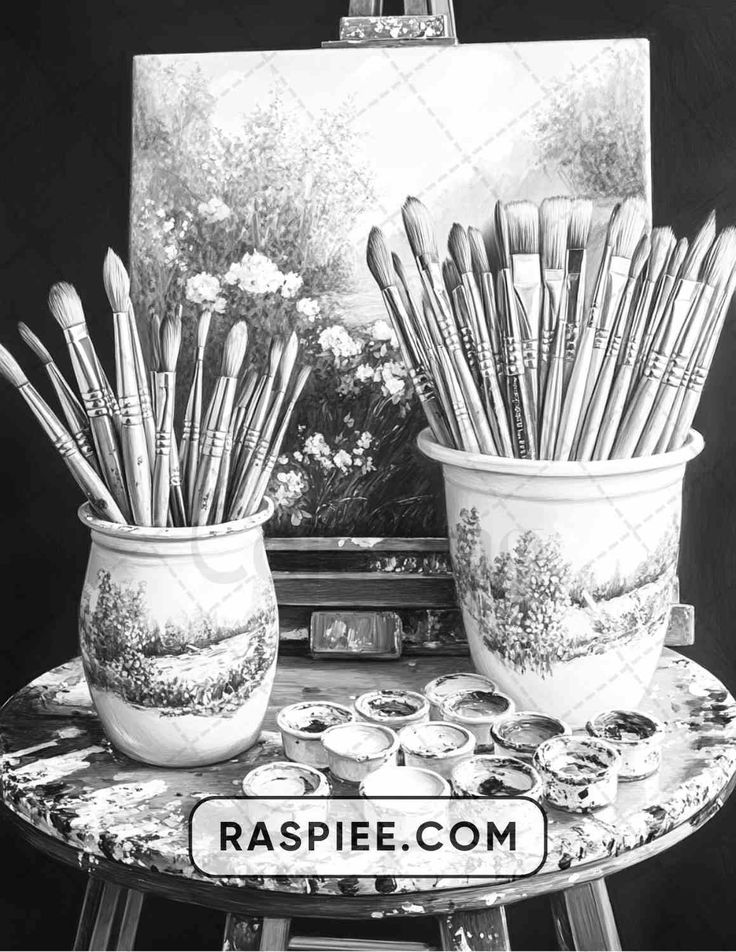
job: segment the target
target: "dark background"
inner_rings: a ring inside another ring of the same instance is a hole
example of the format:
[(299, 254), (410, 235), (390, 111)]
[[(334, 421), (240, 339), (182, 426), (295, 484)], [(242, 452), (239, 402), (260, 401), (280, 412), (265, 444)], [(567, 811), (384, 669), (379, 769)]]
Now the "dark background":
[[(78, 285), (93, 329), (107, 309), (100, 278), (105, 247), (127, 248), (131, 58), (133, 54), (312, 47), (333, 36), (348, 1), (240, 0), (58, 0), (12, 4), (0, 43), (3, 80), (0, 95), (0, 261), (0, 339), (21, 353), (14, 326), (21, 318), (37, 329), (59, 359), (64, 345), (44, 302), (50, 283), (63, 277)], [(679, 234), (692, 232), (713, 205), (722, 224), (736, 222), (736, 9), (733, 0), (677, 2), (566, 0), (456, 0), (458, 34), (464, 42), (627, 36), (647, 36), (651, 39), (654, 223), (671, 223)], [(75, 517), (75, 489), (17, 396), (0, 385), (2, 577), (3, 629), (1, 639), (0, 696), (7, 696), (36, 675), (76, 653), (76, 610), (89, 541)], [(736, 595), (732, 581), (736, 564), (736, 510), (732, 472), (736, 458), (736, 337), (732, 312), (696, 422), (706, 440), (705, 453), (688, 468), (681, 573), (683, 597), (697, 606), (697, 644), (686, 652), (736, 689)], [(705, 828), (664, 855), (608, 880), (625, 949), (733, 949), (736, 933), (733, 886), (736, 863), (736, 797)], [(70, 947), (84, 883), (82, 874), (59, 866), (23, 846), (4, 826), (0, 831), (4, 875), (0, 899), (0, 941), (7, 950)], [(139, 948), (215, 948), (220, 943), (222, 916), (153, 899), (144, 906)], [(554, 941), (546, 903), (534, 901), (510, 910), (511, 940), (517, 949), (549, 948)], [(426, 925), (414, 924), (405, 935), (428, 936)], [(22, 352), (31, 380), (42, 376)]]

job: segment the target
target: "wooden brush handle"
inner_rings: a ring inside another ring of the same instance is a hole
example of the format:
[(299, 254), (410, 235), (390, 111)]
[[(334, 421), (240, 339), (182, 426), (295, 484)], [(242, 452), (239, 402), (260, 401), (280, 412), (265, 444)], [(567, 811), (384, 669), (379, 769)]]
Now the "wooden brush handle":
[(593, 455), (593, 460), (605, 460), (609, 458), (620, 424), (630, 387), (633, 371), (633, 362), (627, 362), (620, 365), (614, 379), (603, 416)]
[(127, 521), (131, 516), (121, 458), (118, 450), (117, 437), (104, 391), (98, 390), (83, 394), (84, 405), (90, 420), (90, 427), (102, 475), (111, 492)]
[(152, 510), (151, 505), (151, 465), (149, 461), (147, 441), (140, 411), (139, 397), (137, 392), (129, 397), (121, 396), (120, 401), (121, 423), (121, 444), (125, 476), (134, 524), (144, 526), (151, 525)]
[(564, 398), (554, 458), (558, 460), (570, 460), (578, 427), (585, 405), (583, 401), (593, 345), (594, 330), (589, 321), (581, 331), (574, 364)]
[(657, 376), (649, 375), (643, 377), (637, 386), (631, 402), (625, 413), (610, 456), (611, 459), (631, 458), (634, 454), (656, 396), (660, 381), (661, 374)]

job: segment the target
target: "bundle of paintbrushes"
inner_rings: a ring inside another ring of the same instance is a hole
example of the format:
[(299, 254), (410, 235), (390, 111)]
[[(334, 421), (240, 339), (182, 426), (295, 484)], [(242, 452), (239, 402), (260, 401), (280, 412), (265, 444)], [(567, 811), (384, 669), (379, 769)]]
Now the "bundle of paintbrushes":
[(176, 370), (181, 340), (181, 312), (150, 320), (150, 359), (146, 365), (129, 295), (130, 280), (120, 259), (110, 250), (104, 262), (103, 279), (112, 314), (115, 346), (116, 388), (109, 383), (90, 337), (81, 301), (71, 284), (54, 284), (49, 295), (49, 308), (62, 329), (68, 347), (76, 388), (67, 380), (40, 339), (22, 322), (18, 331), (48, 374), (64, 422), (31, 384), (14, 357), (0, 346), (0, 372), (23, 396), (97, 514), (108, 521), (144, 526), (202, 526), (242, 518), (259, 510), (297, 402), (310, 373), (309, 366), (297, 370), (299, 348), (296, 336), (271, 341), (268, 366), (263, 374), (251, 366), (244, 370), (248, 340), (247, 326), (242, 320), (233, 326), (224, 343), (220, 371), (207, 407), (203, 407), (203, 364), (210, 319), (208, 311), (199, 317), (196, 358), (180, 441), (174, 431)]
[(647, 209), (638, 198), (625, 199), (611, 214), (589, 304), (586, 300), (586, 279), (593, 274), (588, 245), (593, 205), (584, 199), (549, 198), (538, 207), (530, 202), (497, 203), (487, 232), (454, 224), (448, 238), (448, 258), (441, 264), (431, 218), (422, 203), (410, 196), (402, 208), (405, 230), (421, 280), (417, 295), (397, 255), (392, 255), (379, 228), (371, 230), (367, 248), (367, 264), (380, 289), (414, 387), (436, 440), (446, 446), (473, 453), (551, 460), (604, 460), (666, 452), (681, 447), (689, 432), (736, 284), (736, 227), (727, 227), (717, 235), (712, 213), (692, 241), (677, 240), (669, 227), (647, 230)]

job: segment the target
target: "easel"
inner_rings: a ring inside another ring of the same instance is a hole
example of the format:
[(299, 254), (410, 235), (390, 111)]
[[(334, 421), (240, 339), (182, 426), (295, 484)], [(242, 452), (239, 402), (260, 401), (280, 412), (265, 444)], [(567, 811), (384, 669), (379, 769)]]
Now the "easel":
[(435, 46), (457, 45), (457, 40), (453, 0), (404, 0), (404, 15), (383, 16), (383, 0), (349, 0), (349, 15), (340, 19), (339, 40), (322, 42), (322, 46), (330, 48), (412, 46), (428, 45)]

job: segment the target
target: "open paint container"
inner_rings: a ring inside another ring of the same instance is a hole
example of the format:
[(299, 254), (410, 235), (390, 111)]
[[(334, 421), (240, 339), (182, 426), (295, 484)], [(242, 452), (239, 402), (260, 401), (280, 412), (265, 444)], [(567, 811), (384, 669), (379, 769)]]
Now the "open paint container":
[(330, 727), (354, 721), (354, 714), (351, 709), (343, 705), (326, 702), (301, 702), (290, 705), (280, 710), (277, 716), (277, 724), (280, 730), (285, 754), (290, 760), (318, 767), (327, 767), (328, 758), (322, 743), (322, 735)]
[(476, 690), (495, 691), (496, 686), (494, 682), (485, 676), (474, 672), (461, 672), (445, 675), (437, 678), (425, 685), (423, 692), (430, 704), (430, 713), (433, 718), (439, 718), (441, 714), (442, 701), (450, 695), (462, 690)]
[(355, 709), (359, 718), (365, 721), (384, 725), (396, 730), (411, 724), (429, 721), (429, 702), (425, 696), (417, 692), (396, 689), (394, 690), (377, 690), (362, 694), (355, 700)]
[(445, 778), (449, 778), (452, 770), (456, 765), (471, 756), (475, 748), (475, 736), (462, 725), (439, 721), (433, 721), (427, 723), (405, 727), (398, 734), (404, 758), (404, 762), (407, 767), (422, 767), (436, 772)]
[[(393, 828), (397, 840), (404, 841), (415, 839), (418, 822), (435, 821), (444, 826), (447, 810), (447, 805), (452, 793), (450, 785), (447, 780), (434, 771), (417, 767), (384, 766), (367, 776), (360, 785), (360, 795), (370, 801), (366, 808), (372, 816), (374, 821), (388, 821), (393, 823)], [(397, 799), (381, 799), (390, 796)]]
[(511, 698), (497, 691), (476, 688), (456, 691), (443, 699), (441, 705), (442, 720), (463, 725), (474, 734), (479, 745), (487, 745), (491, 742), (490, 731), (492, 724), (501, 717), (514, 711), (515, 705)]
[(362, 722), (351, 722), (330, 727), (322, 736), (322, 742), (327, 754), (329, 770), (338, 778), (355, 783), (362, 781), (371, 773), (387, 764), (396, 764), (399, 742), (396, 733), (391, 729), (381, 725)]
[(664, 728), (660, 721), (639, 711), (613, 710), (594, 717), (587, 724), (588, 731), (592, 736), (608, 742), (616, 748), (621, 756), (619, 779), (623, 781), (631, 781), (643, 779), (652, 775), (659, 769), (661, 761), (661, 750)]
[(597, 738), (563, 735), (546, 741), (537, 748), (533, 758), (533, 765), (541, 775), (544, 786), (544, 796), (551, 805), (570, 812), (583, 813), (610, 805), (615, 801), (619, 767), (622, 758), (614, 746)]
[(329, 797), (331, 792), (330, 784), (325, 776), (318, 770), (309, 765), (287, 761), (264, 764), (251, 770), (244, 778), (242, 784), (243, 793), (248, 797)]
[(494, 748), (494, 753), (530, 761), (539, 745), (554, 737), (571, 733), (570, 728), (561, 720), (544, 714), (528, 711), (522, 711), (505, 715), (499, 718), (491, 725), (490, 733)]
[(527, 763), (513, 757), (480, 754), (472, 757), (457, 765), (451, 773), (452, 788), (458, 797), (529, 797), (539, 802), (543, 794), (543, 786), (541, 778), (536, 770)]

